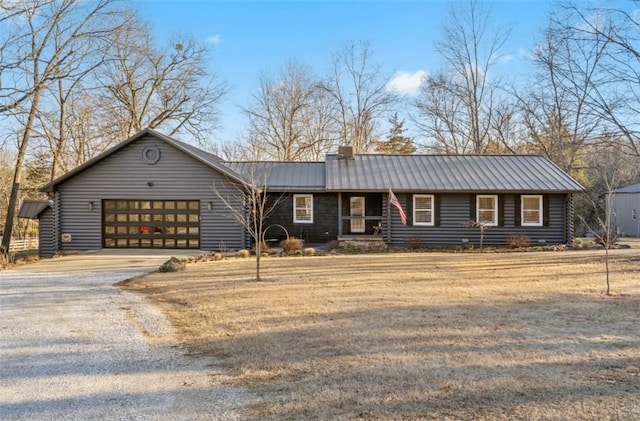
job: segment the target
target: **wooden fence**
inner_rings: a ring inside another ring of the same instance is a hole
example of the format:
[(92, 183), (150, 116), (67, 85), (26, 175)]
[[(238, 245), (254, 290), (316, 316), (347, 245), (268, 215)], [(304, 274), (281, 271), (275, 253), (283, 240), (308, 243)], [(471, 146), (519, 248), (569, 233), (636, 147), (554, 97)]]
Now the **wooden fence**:
[(10, 244), (9, 250), (10, 252), (28, 250), (39, 249), (39, 238), (30, 238), (32, 239), (18, 240), (12, 240)]

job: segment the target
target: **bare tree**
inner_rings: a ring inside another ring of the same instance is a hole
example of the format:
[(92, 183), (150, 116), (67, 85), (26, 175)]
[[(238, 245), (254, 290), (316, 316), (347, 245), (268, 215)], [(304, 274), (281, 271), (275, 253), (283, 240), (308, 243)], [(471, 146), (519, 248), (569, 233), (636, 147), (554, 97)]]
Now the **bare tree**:
[(490, 123), (490, 134), (491, 134), (488, 151), (492, 153), (523, 153), (526, 136), (523, 129), (518, 108), (513, 102), (504, 101), (495, 106)]
[[(153, 40), (144, 24), (135, 13), (126, 10), (123, 14), (125, 22), (85, 56), (77, 55), (72, 62), (82, 61), (84, 72), (77, 72), (73, 79), (60, 78), (47, 89), (47, 106), (42, 106), (38, 113), (32, 137), (40, 141), (51, 157), (51, 174), (52, 178), (85, 162), (145, 126), (162, 127), (174, 133), (178, 131), (194, 133), (204, 144), (205, 137), (210, 136), (216, 123), (217, 111), (216, 106), (225, 88), (220, 84), (218, 90), (203, 89), (203, 86), (213, 86), (215, 80), (205, 70), (206, 50), (184, 35), (174, 39), (169, 52), (165, 53), (153, 47)], [(117, 82), (120, 89), (113, 89)]]
[(610, 282), (609, 251), (617, 242), (617, 227), (616, 229), (613, 203), (614, 191), (624, 179), (625, 175), (620, 164), (620, 156), (614, 145), (610, 144), (604, 148), (600, 147), (594, 150), (595, 153), (591, 160), (589, 169), (596, 184), (591, 190), (591, 194), (587, 196), (587, 200), (591, 206), (592, 215), (578, 215), (579, 218), (595, 238), (597, 243), (603, 246), (605, 254), (606, 294), (611, 296)]
[(224, 83), (219, 82), (207, 70), (207, 48), (186, 35), (174, 35), (166, 49), (155, 48), (147, 24), (137, 19), (129, 25), (114, 33), (115, 39), (105, 66), (101, 67), (96, 77), (103, 87), (99, 117), (103, 124), (101, 130), (112, 138), (123, 139), (145, 128), (161, 128), (170, 136), (180, 133), (187, 133), (199, 141), (204, 143), (216, 127), (218, 120), (218, 105), (227, 91)]
[[(6, 213), (8, 209), (8, 205), (10, 200), (13, 172), (12, 167), (15, 160), (14, 156), (5, 148), (0, 148), (0, 218), (2, 219), (6, 218)], [(0, 235), (2, 234), (2, 230), (0, 230)]]
[(572, 39), (589, 46), (593, 49), (601, 48), (601, 58), (598, 64), (599, 77), (592, 81), (592, 91), (589, 96), (589, 106), (593, 112), (598, 114), (608, 125), (609, 131), (614, 137), (619, 137), (624, 140), (622, 144), (628, 152), (640, 156), (640, 123), (637, 117), (640, 112), (640, 22), (632, 9), (640, 5), (638, 1), (628, 2), (629, 8), (602, 7), (594, 8), (584, 8), (579, 3), (564, 7), (569, 13), (563, 17), (561, 23)]
[(595, 40), (586, 40), (572, 36), (572, 32), (564, 27), (557, 17), (551, 20), (543, 35), (543, 41), (536, 46), (533, 55), (533, 62), (536, 72), (531, 84), (532, 88), (526, 94), (517, 95), (528, 137), (528, 148), (530, 152), (542, 153), (568, 173), (574, 175), (575, 165), (580, 163), (586, 142), (595, 141), (604, 134), (602, 130), (604, 123), (600, 115), (592, 111), (591, 99), (595, 92), (594, 85), (600, 79), (602, 62), (608, 43), (605, 39)]
[(5, 19), (4, 24), (11, 27), (1, 45), (3, 63), (10, 63), (2, 67), (2, 78), (9, 77), (15, 82), (10, 86), (3, 84), (0, 95), (5, 102), (0, 108), (0, 112), (12, 111), (21, 126), (11, 193), (7, 211), (2, 248), (8, 249), (13, 229), (15, 210), (23, 174), (23, 169), (37, 115), (41, 108), (41, 101), (47, 87), (61, 79), (72, 79), (84, 70), (83, 63), (74, 59), (79, 56), (84, 56), (87, 50), (94, 48), (96, 44), (108, 39), (109, 35), (123, 22), (115, 17), (120, 16), (120, 11), (114, 8), (111, 0), (101, 0), (93, 2), (74, 0), (52, 1), (41, 0), (32, 2), (13, 2), (3, 6), (3, 11), (13, 13), (13, 18)]
[(242, 110), (249, 120), (248, 136), (250, 147), (268, 159), (291, 161), (310, 159), (319, 159), (322, 152), (331, 148), (335, 144), (334, 137), (330, 130), (331, 117), (329, 108), (324, 100), (325, 92), (319, 88), (317, 79), (305, 66), (290, 61), (277, 76), (263, 75), (260, 79), (258, 91), (252, 95), (252, 104)]
[(285, 195), (273, 195), (268, 192), (268, 181), (269, 169), (265, 167), (258, 167), (258, 164), (249, 164), (249, 171), (246, 175), (247, 181), (241, 184), (233, 183), (236, 189), (234, 193), (227, 193), (214, 184), (212, 189), (236, 222), (245, 229), (255, 245), (256, 263), (256, 281), (262, 280), (260, 271), (262, 248), (266, 228), (265, 224)]
[(381, 72), (381, 66), (372, 62), (372, 52), (369, 43), (351, 43), (332, 55), (332, 74), (320, 85), (328, 94), (332, 100), (336, 124), (342, 142), (350, 143), (353, 147), (355, 152), (361, 153), (370, 151), (374, 145), (378, 121), (385, 116), (398, 101), (397, 95), (386, 88), (390, 78), (384, 76)]
[(489, 24), (491, 20), (489, 10), (483, 9), (479, 1), (471, 0), (467, 4), (457, 3), (451, 7), (449, 19), (441, 39), (436, 43), (436, 50), (445, 62), (445, 71), (429, 76), (414, 104), (417, 112), (413, 120), (434, 149), (445, 152), (482, 154), (486, 152), (490, 145), (490, 133), (495, 107), (498, 102), (500, 79), (494, 74), (490, 74), (492, 69), (501, 59), (500, 51), (511, 32), (506, 27), (490, 32)]

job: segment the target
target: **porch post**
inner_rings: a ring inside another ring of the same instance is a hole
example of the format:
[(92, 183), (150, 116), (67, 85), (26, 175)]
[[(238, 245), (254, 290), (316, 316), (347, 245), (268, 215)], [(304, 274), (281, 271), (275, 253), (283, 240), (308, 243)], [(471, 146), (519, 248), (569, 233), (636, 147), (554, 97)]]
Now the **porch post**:
[(340, 237), (343, 235), (342, 220), (342, 192), (338, 192), (338, 237)]
[(389, 198), (389, 193), (383, 193), (383, 198), (384, 202), (383, 207), (383, 215), (384, 217), (383, 228), (387, 228), (383, 230), (386, 239), (386, 243), (390, 245), (391, 239), (391, 216)]

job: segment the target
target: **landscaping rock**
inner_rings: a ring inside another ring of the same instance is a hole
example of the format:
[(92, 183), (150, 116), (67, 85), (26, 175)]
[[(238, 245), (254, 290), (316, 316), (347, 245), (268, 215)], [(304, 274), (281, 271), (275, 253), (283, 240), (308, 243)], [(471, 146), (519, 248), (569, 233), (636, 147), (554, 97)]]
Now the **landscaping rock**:
[(170, 272), (174, 272), (181, 271), (185, 269), (186, 265), (183, 261), (175, 257), (171, 257), (169, 260), (162, 264), (159, 268), (159, 272), (165, 273)]

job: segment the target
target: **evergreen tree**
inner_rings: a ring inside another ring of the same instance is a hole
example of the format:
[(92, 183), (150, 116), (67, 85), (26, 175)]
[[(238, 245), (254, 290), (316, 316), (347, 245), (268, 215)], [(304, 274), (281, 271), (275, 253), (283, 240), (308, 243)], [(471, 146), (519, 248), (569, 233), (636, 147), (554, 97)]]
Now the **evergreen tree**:
[(399, 120), (397, 111), (390, 117), (389, 122), (391, 126), (387, 140), (377, 141), (375, 149), (378, 153), (387, 154), (412, 154), (416, 151), (416, 147), (413, 144), (413, 139), (404, 135), (405, 130), (404, 127), (404, 120)]

